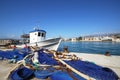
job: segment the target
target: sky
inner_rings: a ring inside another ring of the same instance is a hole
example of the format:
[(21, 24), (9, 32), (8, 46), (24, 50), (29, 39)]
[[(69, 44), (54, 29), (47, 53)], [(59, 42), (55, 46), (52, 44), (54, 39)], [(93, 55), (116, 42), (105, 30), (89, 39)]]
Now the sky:
[(0, 38), (20, 38), (20, 35), (27, 33), (28, 33), (33, 30), (34, 27), (38, 27), (41, 29), (46, 30), (47, 34), (47, 38), (60, 37), (60, 36), (66, 38), (77, 37), (85, 35), (95, 34), (110, 33), (116, 32), (120, 32), (120, 0), (0, 0)]

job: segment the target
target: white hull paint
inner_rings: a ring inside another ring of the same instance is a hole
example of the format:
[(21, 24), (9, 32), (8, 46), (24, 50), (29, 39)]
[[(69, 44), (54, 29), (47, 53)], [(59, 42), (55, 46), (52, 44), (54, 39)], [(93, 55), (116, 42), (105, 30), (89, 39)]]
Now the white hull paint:
[[(50, 39), (38, 42), (34, 43), (28, 43), (27, 46), (36, 46), (37, 45), (39, 47), (51, 50), (57, 50), (61, 41), (61, 38), (52, 38), (54, 39)], [(17, 48), (21, 48), (25, 47), (25, 44), (21, 44), (23, 45), (16, 45)]]

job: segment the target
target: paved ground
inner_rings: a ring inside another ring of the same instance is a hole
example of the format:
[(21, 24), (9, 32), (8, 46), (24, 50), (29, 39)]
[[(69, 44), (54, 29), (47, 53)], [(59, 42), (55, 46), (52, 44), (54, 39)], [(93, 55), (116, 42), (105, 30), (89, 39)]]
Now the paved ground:
[(8, 73), (15, 65), (16, 64), (8, 64), (8, 61), (0, 61), (0, 80), (6, 80), (6, 77)]

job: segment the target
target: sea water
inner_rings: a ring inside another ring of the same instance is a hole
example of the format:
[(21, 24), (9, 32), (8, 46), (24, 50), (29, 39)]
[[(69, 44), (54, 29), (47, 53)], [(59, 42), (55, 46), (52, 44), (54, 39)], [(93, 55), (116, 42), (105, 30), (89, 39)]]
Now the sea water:
[(120, 55), (120, 42), (90, 42), (81, 41), (77, 42), (61, 42), (60, 47), (59, 45), (58, 51), (63, 51), (64, 46), (65, 47), (68, 47), (68, 51), (71, 52), (85, 53), (100, 54), (105, 54), (105, 52), (109, 51), (111, 55)]

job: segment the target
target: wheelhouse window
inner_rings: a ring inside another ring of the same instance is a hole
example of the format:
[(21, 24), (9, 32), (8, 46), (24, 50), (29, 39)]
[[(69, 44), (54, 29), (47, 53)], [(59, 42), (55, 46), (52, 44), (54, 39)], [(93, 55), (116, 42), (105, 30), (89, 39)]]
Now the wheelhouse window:
[(42, 37), (44, 37), (44, 33), (42, 33)]
[(40, 33), (39, 31), (38, 36), (45, 37), (45, 33)]
[(39, 37), (41, 33), (39, 31), (38, 35)]

